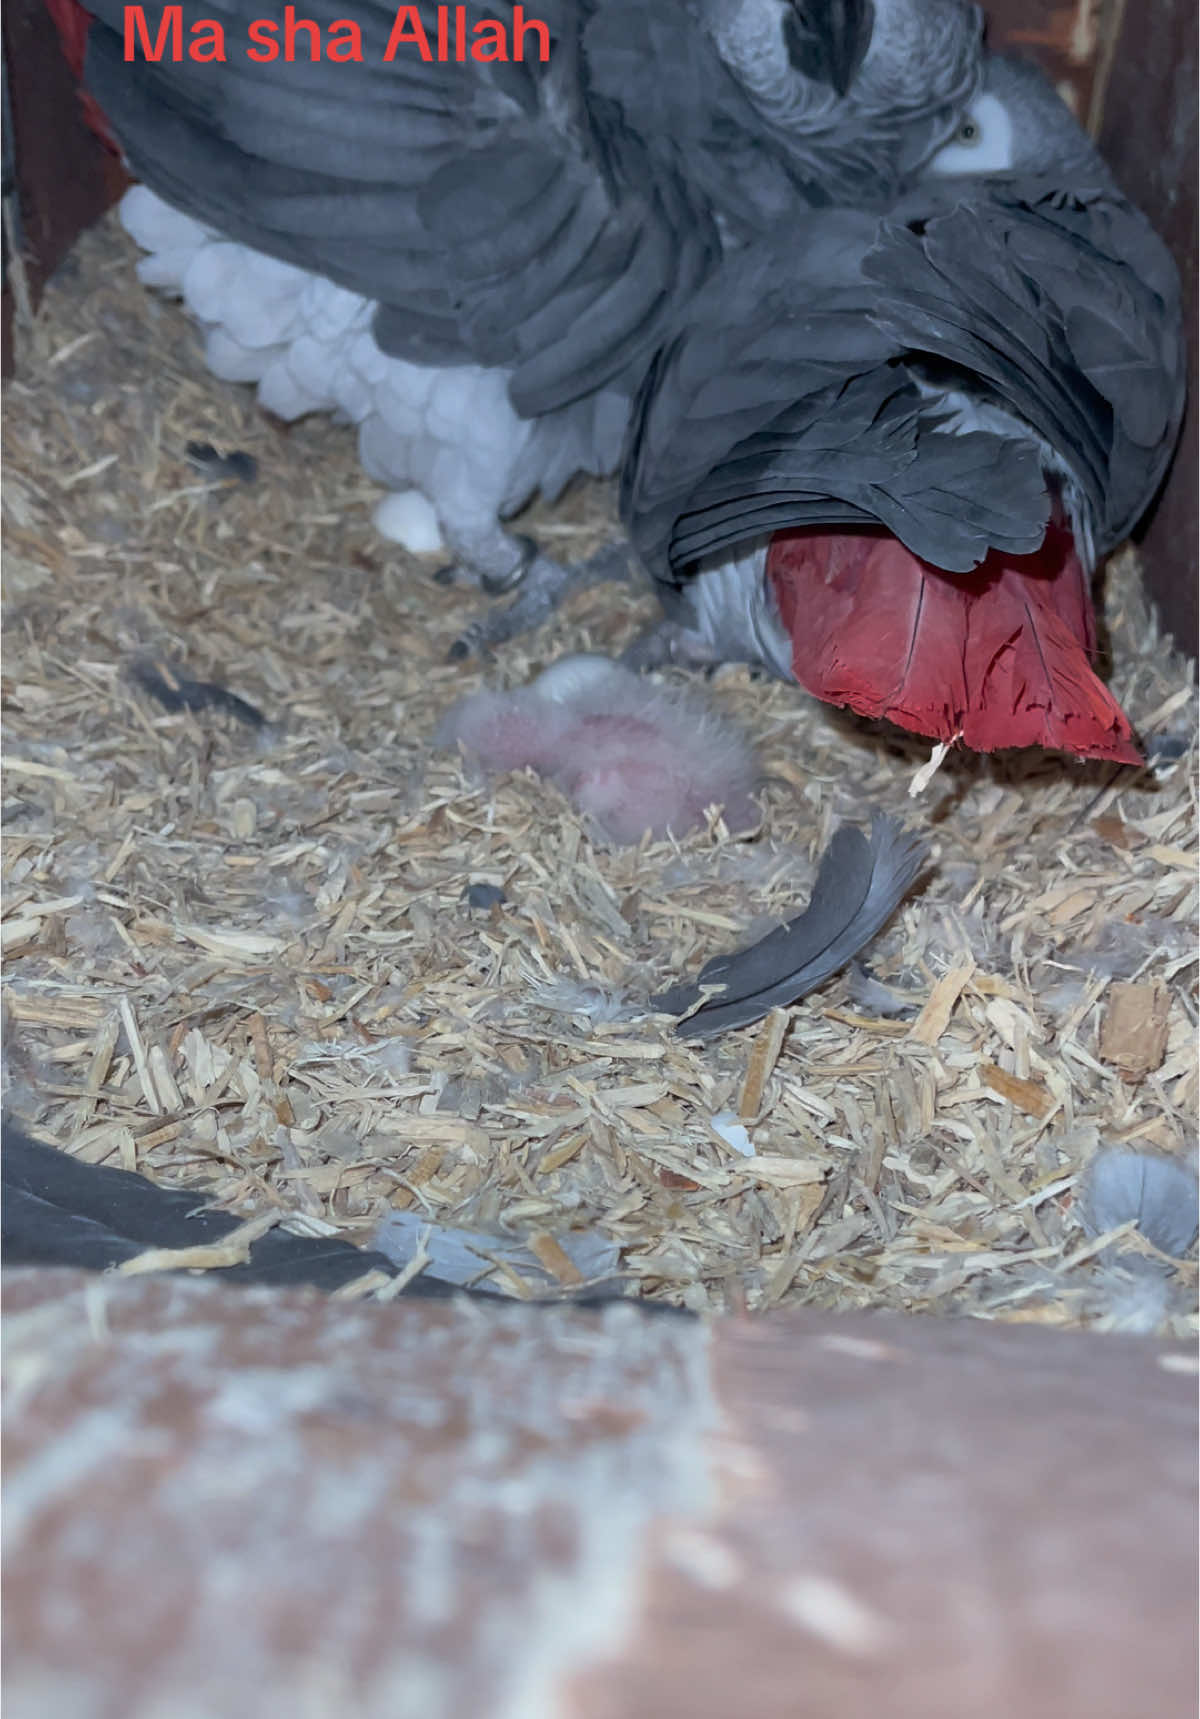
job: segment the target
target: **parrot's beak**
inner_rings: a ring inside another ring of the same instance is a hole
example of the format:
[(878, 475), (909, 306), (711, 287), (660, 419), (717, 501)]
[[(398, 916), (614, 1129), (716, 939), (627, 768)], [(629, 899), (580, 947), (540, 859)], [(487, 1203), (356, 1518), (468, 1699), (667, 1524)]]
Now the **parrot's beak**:
[(804, 76), (832, 87), (840, 98), (846, 95), (870, 47), (875, 17), (873, 0), (792, 0), (791, 10), (785, 16), (784, 28), (790, 60)]

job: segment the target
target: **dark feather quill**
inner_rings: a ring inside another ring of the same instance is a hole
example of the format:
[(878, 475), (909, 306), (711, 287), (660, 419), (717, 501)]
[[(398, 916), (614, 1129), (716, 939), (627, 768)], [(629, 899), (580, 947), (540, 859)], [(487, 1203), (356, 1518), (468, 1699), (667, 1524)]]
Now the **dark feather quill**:
[[(11, 1121), (5, 1123), (1, 1162), (3, 1195), (0, 1258), (5, 1266), (42, 1265), (104, 1271), (153, 1248), (186, 1248), (219, 1243), (240, 1226), (241, 1220), (212, 1207), (194, 1190), (164, 1188), (137, 1174), (81, 1161), (60, 1149), (35, 1141)], [(335, 1237), (300, 1237), (276, 1228), (254, 1241), (245, 1264), (214, 1269), (217, 1277), (234, 1283), (309, 1286), (331, 1292), (377, 1269), (395, 1276), (395, 1265), (384, 1256)], [(419, 1276), (406, 1287), (406, 1293), (439, 1296), (458, 1293), (452, 1286)]]
[[(680, 1037), (707, 1037), (751, 1023), (765, 1016), (771, 1008), (795, 1003), (847, 964), (881, 929), (913, 883), (927, 856), (923, 844), (889, 817), (875, 817), (869, 841), (856, 827), (841, 826), (823, 855), (807, 909), (750, 948), (708, 962), (694, 981), (681, 984), (651, 1000), (664, 1013), (687, 1014), (675, 1027)], [(718, 984), (722, 989), (703, 1002), (706, 990)]]
[[(215, 1208), (197, 1190), (165, 1188), (138, 1174), (87, 1163), (58, 1148), (33, 1140), (18, 1123), (5, 1119), (0, 1167), (3, 1200), (0, 1209), (0, 1264), (106, 1271), (151, 1249), (181, 1249), (221, 1243), (243, 1222)], [(341, 1238), (295, 1235), (276, 1227), (253, 1242), (244, 1264), (206, 1268), (206, 1274), (235, 1285), (307, 1286), (330, 1294), (375, 1270), (396, 1277), (398, 1264), (382, 1252), (363, 1248)], [(405, 1296), (442, 1298), (467, 1294), (505, 1300), (498, 1291), (441, 1280), (426, 1270), (404, 1285)], [(570, 1300), (575, 1306), (601, 1306), (625, 1298), (623, 1294), (596, 1289), (532, 1298), (541, 1305)], [(676, 1315), (681, 1310), (657, 1305), (650, 1310)]]

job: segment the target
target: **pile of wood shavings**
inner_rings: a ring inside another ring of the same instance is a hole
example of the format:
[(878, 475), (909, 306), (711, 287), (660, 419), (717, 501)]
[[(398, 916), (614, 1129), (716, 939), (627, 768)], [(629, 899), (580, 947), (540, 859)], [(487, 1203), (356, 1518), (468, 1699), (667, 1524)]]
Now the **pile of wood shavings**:
[[(806, 1301), (829, 1307), (885, 1306), (1057, 1323), (1112, 1323), (1072, 1201), (1079, 1172), (1102, 1142), (1187, 1153), (1197, 1116), (1194, 753), (1156, 776), (1034, 755), (948, 757), (917, 800), (908, 788), (928, 749), (730, 668), (715, 679), (711, 696), (754, 736), (769, 778), (758, 839), (733, 843), (719, 826), (681, 842), (599, 851), (561, 797), (529, 775), (487, 786), (427, 744), (441, 713), (486, 676), (445, 656), (483, 597), (433, 583), (436, 559), (415, 559), (375, 538), (352, 433), (323, 419), (284, 429), (258, 412), (249, 393), (206, 376), (195, 329), (133, 278), (134, 251), (111, 219), (82, 241), (18, 345), (19, 378), (8, 390), (4, 838), (7, 1104), (82, 1157), (209, 1189), (229, 1209), (365, 1239), (389, 1205), (522, 1240), (571, 1287), (556, 1235), (589, 1227), (616, 1241), (638, 1289), (700, 1310)], [(923, 825), (934, 849), (932, 877), (871, 954), (873, 976), (910, 997), (906, 1016), (879, 1014), (879, 992), (847, 977), (757, 1027), (690, 1049), (641, 1006), (648, 994), (804, 905), (818, 852), (841, 820), (865, 822), (878, 806)], [(1190, 670), (1164, 647), (1128, 556), (1110, 571), (1107, 614), (1116, 690), (1144, 735), (1194, 730)], [(617, 651), (654, 612), (653, 601), (601, 586), (487, 669), (491, 682), (521, 683), (564, 650)], [(138, 653), (223, 684), (268, 717), (260, 734), (219, 712), (167, 714), (128, 678)], [(593, 485), (526, 523), (555, 554), (578, 559), (614, 530), (611, 497)], [(258, 481), (214, 483), (185, 459), (189, 441), (253, 455)], [(1173, 1275), (1168, 1327), (1189, 1328), (1195, 1267)], [(472, 910), (464, 894), (476, 881), (502, 886), (503, 903)], [(728, 1145), (730, 1117), (745, 1122), (754, 1156)], [(502, 1267), (493, 1280), (519, 1294), (524, 1284)]]

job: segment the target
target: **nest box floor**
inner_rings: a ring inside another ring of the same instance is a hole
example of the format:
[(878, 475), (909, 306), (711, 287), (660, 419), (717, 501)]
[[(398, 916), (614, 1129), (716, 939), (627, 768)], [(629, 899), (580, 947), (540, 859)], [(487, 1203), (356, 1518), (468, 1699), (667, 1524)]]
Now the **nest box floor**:
[[(389, 1207), (499, 1237), (523, 1238), (568, 1288), (574, 1274), (556, 1243), (582, 1229), (615, 1241), (632, 1288), (697, 1309), (877, 1306), (1059, 1323), (1119, 1323), (1098, 1248), (1078, 1224), (1077, 1181), (1098, 1146), (1124, 1143), (1184, 1156), (1197, 1138), (1195, 707), (1190, 669), (1158, 634), (1130, 553), (1109, 566), (1105, 613), (1113, 685), (1140, 732), (1176, 755), (1151, 773), (1037, 755), (951, 756), (917, 797), (908, 790), (928, 750), (732, 668), (715, 677), (710, 695), (750, 731), (770, 778), (759, 836), (735, 843), (718, 827), (681, 842), (604, 852), (554, 791), (528, 774), (486, 785), (429, 743), (445, 707), (484, 681), (515, 684), (566, 649), (619, 650), (653, 612), (652, 600), (599, 586), (488, 666), (447, 664), (447, 649), (486, 597), (433, 583), (438, 558), (412, 558), (376, 537), (351, 431), (322, 419), (284, 428), (259, 412), (250, 391), (209, 378), (189, 320), (135, 281), (133, 248), (111, 218), (82, 240), (18, 342), (18, 378), (7, 390), (3, 845), (7, 1106), (82, 1157), (207, 1190), (230, 1210), (366, 1240)], [(704, 1046), (683, 1046), (643, 1000), (714, 954), (799, 911), (830, 831), (880, 806), (924, 829), (934, 852), (929, 880), (869, 956), (874, 978), (910, 996), (908, 1014), (880, 1014), (880, 991), (845, 975), (786, 1014)], [(222, 684), (268, 718), (259, 732), (221, 710), (170, 714), (135, 684), (130, 665), (146, 658)], [(614, 530), (610, 492), (584, 485), (525, 525), (566, 560), (586, 555)], [(257, 480), (216, 482), (186, 459), (189, 441), (253, 455)], [(1195, 1266), (1175, 1270), (1162, 1321), (1179, 1335), (1191, 1326)], [(473, 882), (501, 885), (505, 902), (479, 911), (463, 899)], [(503, 1264), (495, 1281), (516, 1294), (529, 1287)], [(755, 1155), (726, 1143), (740, 1118)]]

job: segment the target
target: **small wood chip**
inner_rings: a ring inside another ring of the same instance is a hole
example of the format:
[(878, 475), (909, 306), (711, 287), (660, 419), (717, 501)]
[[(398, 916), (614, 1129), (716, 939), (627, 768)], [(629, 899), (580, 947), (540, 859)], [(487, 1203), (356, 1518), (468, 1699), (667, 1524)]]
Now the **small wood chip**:
[(767, 1083), (779, 1057), (788, 1023), (788, 1011), (777, 1007), (771, 1010), (763, 1021), (755, 1038), (750, 1055), (746, 1074), (738, 1100), (738, 1116), (745, 1122), (753, 1121), (759, 1116)]
[(193, 1269), (219, 1269), (247, 1263), (252, 1244), (279, 1222), (284, 1214), (273, 1212), (256, 1217), (239, 1226), (220, 1242), (176, 1249), (162, 1248), (150, 1249), (122, 1263), (117, 1269), (117, 1275), (126, 1276)]
[(787, 1157), (783, 1155), (759, 1153), (755, 1157), (742, 1160), (731, 1168), (755, 1180), (782, 1187), (817, 1184), (824, 1181), (828, 1173), (829, 1165), (819, 1160)]
[(917, 797), (925, 791), (950, 752), (951, 747), (961, 736), (956, 734), (951, 742), (938, 742), (933, 748), (930, 758), (914, 775), (910, 783), (908, 791), (910, 797)]
[(1023, 1112), (1040, 1120), (1046, 1116), (1053, 1107), (1054, 1099), (1047, 1089), (1039, 1082), (1021, 1078), (1005, 1071), (995, 1064), (987, 1061), (980, 1063), (979, 1072), (983, 1084), (998, 1093)]
[(585, 1279), (557, 1241), (549, 1233), (541, 1232), (528, 1237), (525, 1245), (546, 1271), (565, 1287), (580, 1285)]
[(1100, 838), (1113, 846), (1127, 852), (1135, 845), (1137, 837), (1118, 815), (1106, 814), (1093, 819), (1092, 828)]
[(692, 1192), (699, 1191), (701, 1184), (687, 1176), (664, 1167), (658, 1167), (656, 1171), (656, 1178), (661, 1186), (672, 1191), (685, 1191)]
[(1168, 1040), (1170, 996), (1166, 986), (1159, 978), (1143, 983), (1113, 983), (1108, 991), (1100, 1035), (1100, 1057), (1118, 1068), (1126, 1079), (1139, 1080), (1160, 1067), (1165, 1058)]
[(918, 1043), (933, 1047), (948, 1028), (954, 1009), (966, 985), (974, 973), (975, 965), (973, 961), (949, 970), (936, 984), (912, 1027), (909, 1036)]

